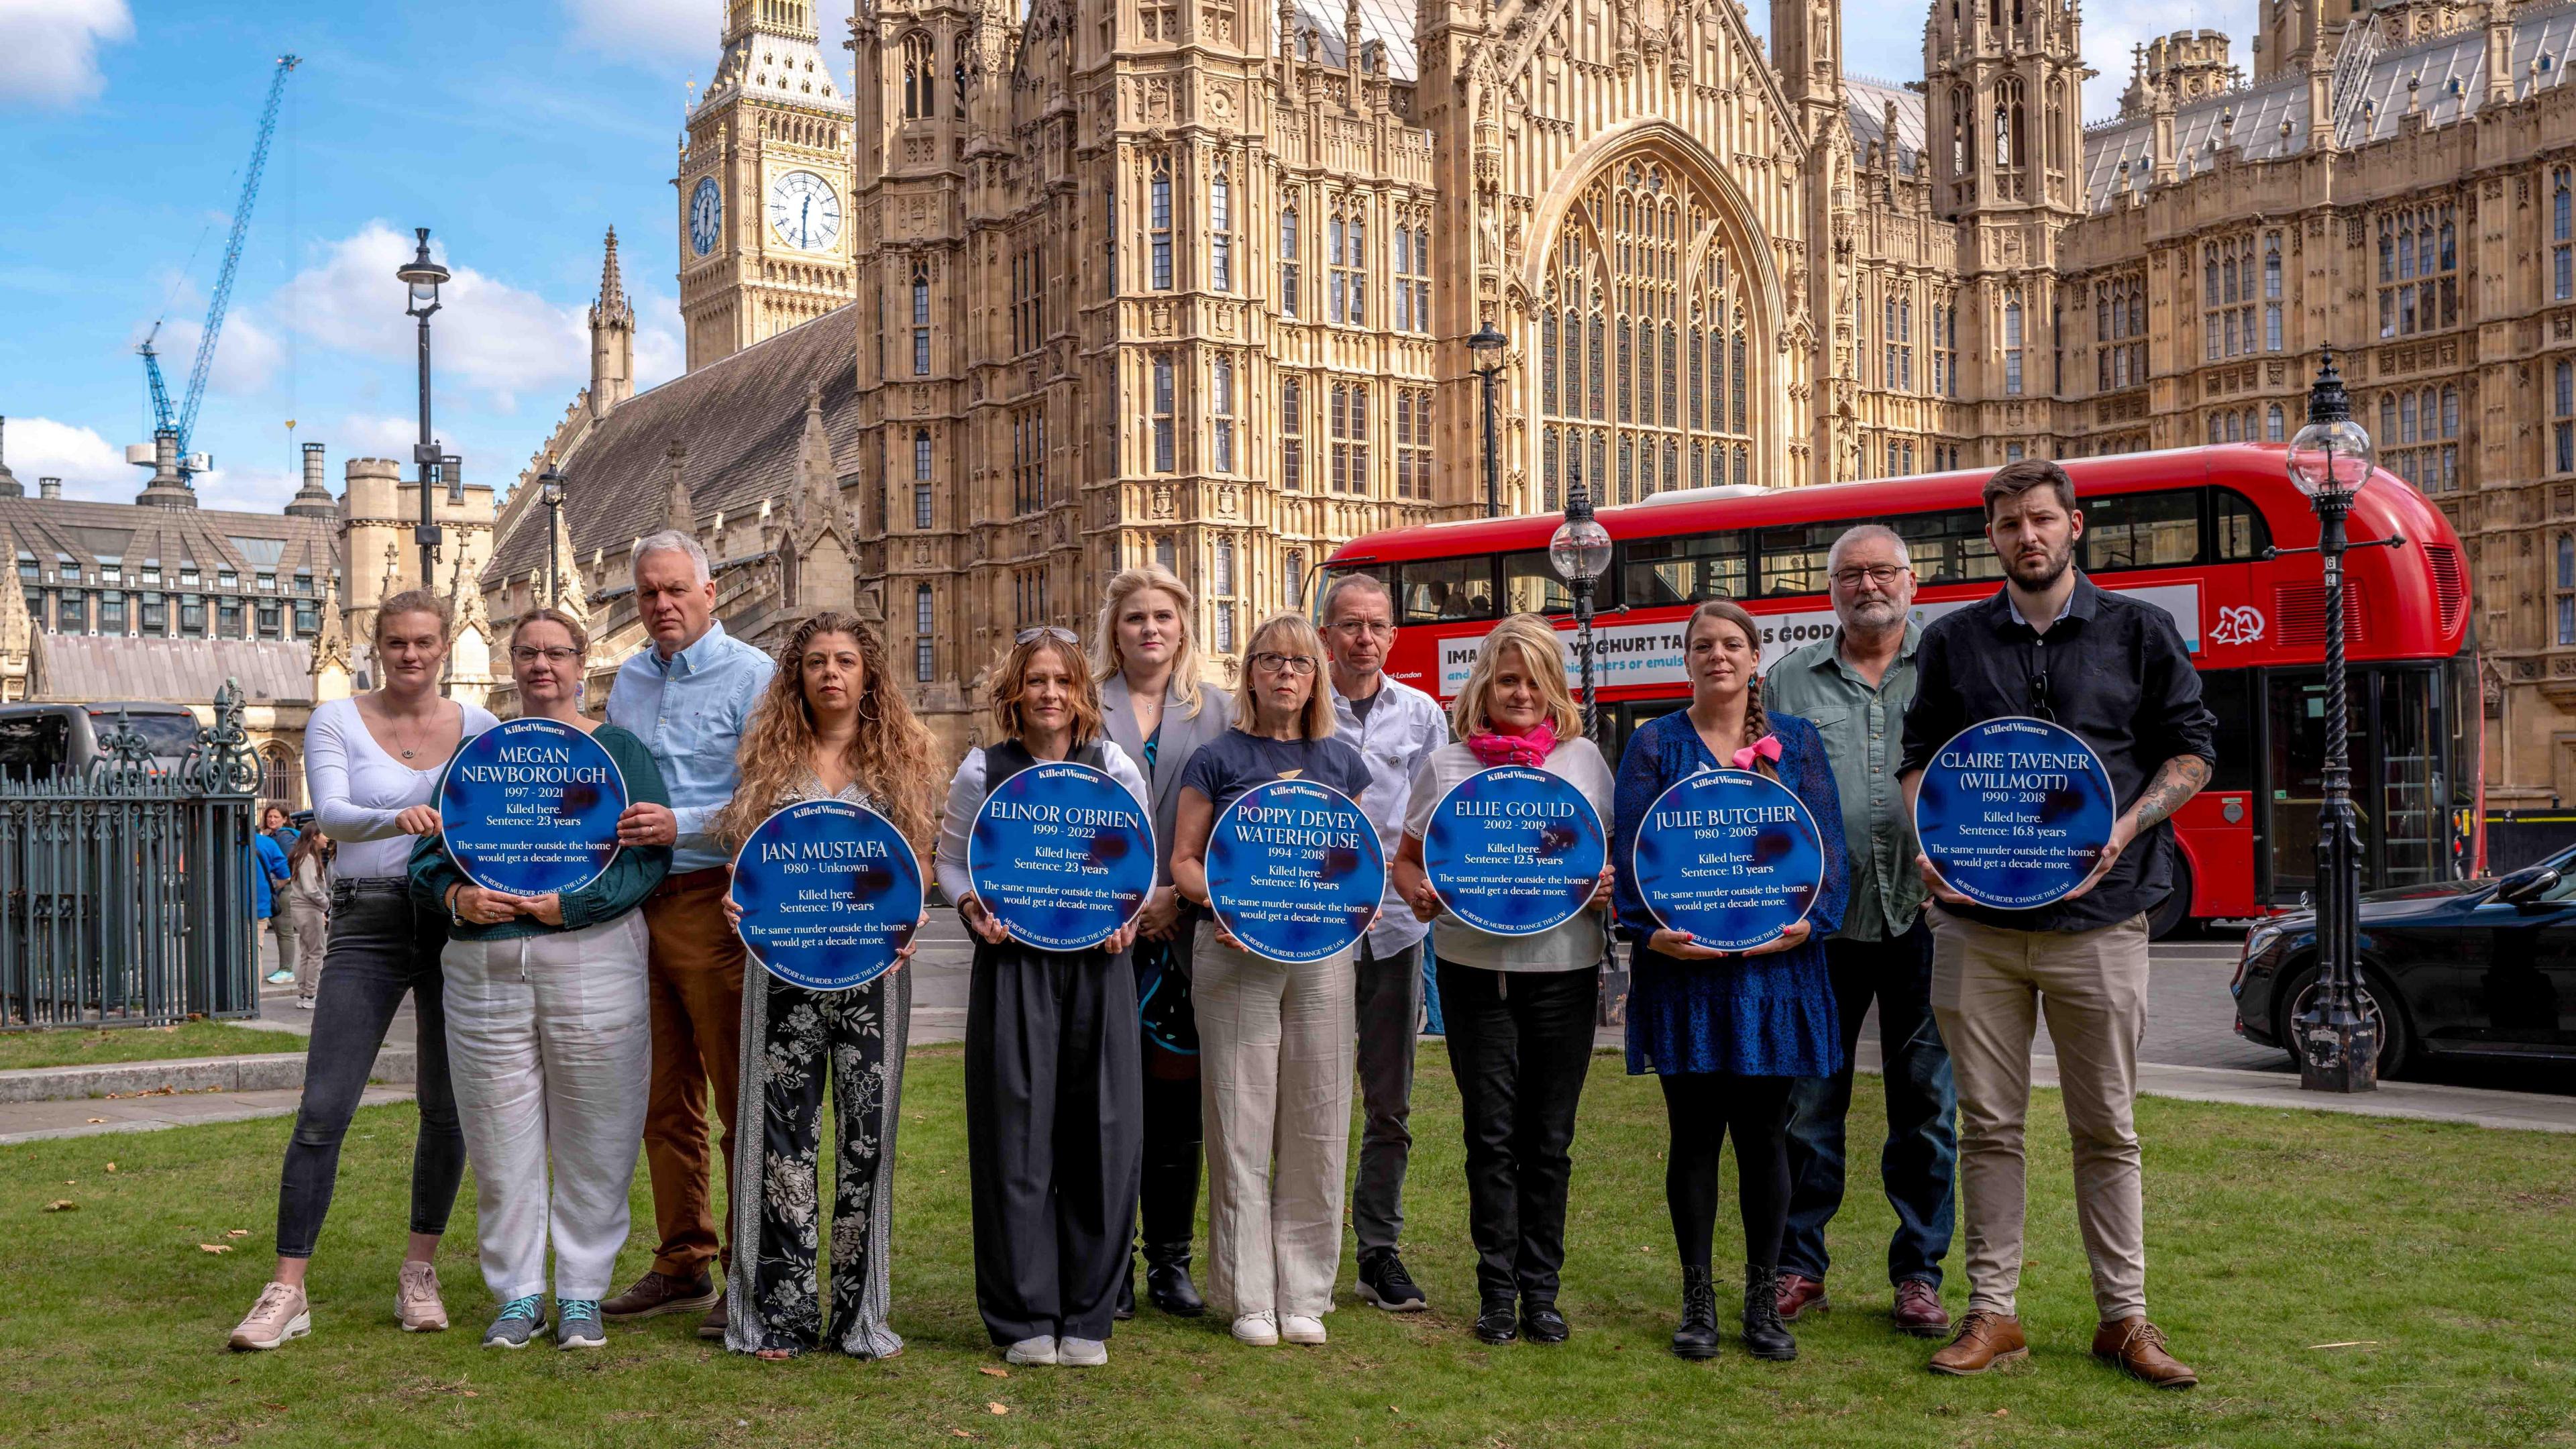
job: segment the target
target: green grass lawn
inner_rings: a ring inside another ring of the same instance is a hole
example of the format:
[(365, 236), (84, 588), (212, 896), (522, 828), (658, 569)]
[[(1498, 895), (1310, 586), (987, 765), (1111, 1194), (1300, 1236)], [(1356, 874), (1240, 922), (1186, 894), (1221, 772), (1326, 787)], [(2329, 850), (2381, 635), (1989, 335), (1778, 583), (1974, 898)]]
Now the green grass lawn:
[[(2021, 1305), (2035, 1351), (2023, 1369), (1974, 1381), (1926, 1374), (1927, 1345), (1890, 1331), (1878, 1266), (1892, 1219), (1858, 1153), (1859, 1191), (1835, 1227), (1837, 1311), (1798, 1328), (1802, 1358), (1788, 1366), (1749, 1361), (1733, 1341), (1713, 1364), (1685, 1365), (1666, 1353), (1678, 1279), (1661, 1190), (1662, 1108), (1653, 1086), (1598, 1058), (1583, 1109), (1563, 1303), (1576, 1335), (1562, 1348), (1476, 1344), (1454, 1092), (1436, 1044), (1422, 1055), (1407, 1248), (1436, 1311), (1395, 1318), (1344, 1298), (1327, 1348), (1243, 1349), (1218, 1321), (1144, 1317), (1119, 1329), (1106, 1370), (998, 1370), (974, 1311), (959, 1059), (955, 1048), (923, 1050), (910, 1063), (898, 1179), (894, 1321), (910, 1350), (882, 1365), (827, 1354), (767, 1365), (702, 1345), (676, 1317), (612, 1329), (605, 1351), (483, 1351), (476, 1339), (493, 1306), (473, 1264), (470, 1181), (442, 1262), (454, 1331), (406, 1337), (391, 1322), (414, 1114), (407, 1105), (361, 1113), (343, 1158), (336, 1208), (313, 1274), (316, 1334), (272, 1355), (230, 1355), (222, 1340), (267, 1275), (283, 1120), (0, 1148), (0, 1230), (21, 1246), (0, 1265), (0, 1381), (10, 1445), (714, 1445), (859, 1444), (1617, 1446), (1644, 1444), (2110, 1446), (2576, 1445), (2575, 1151), (2566, 1137), (2144, 1100), (2153, 1313), (2204, 1380), (2198, 1391), (2164, 1394), (2126, 1382), (2087, 1356), (2092, 1311), (2053, 1092), (2033, 1112), (2031, 1252)], [(642, 1171), (624, 1275), (645, 1266), (651, 1217)], [(1879, 1125), (1866, 1078), (1854, 1135), (1870, 1141)], [(1731, 1224), (1720, 1224), (1719, 1263), (1738, 1257)]]
[(96, 1030), (63, 1028), (0, 1033), (0, 1070), (63, 1066), (78, 1066), (202, 1057), (304, 1052), (307, 1040), (299, 1035), (208, 1021), (193, 1021), (167, 1027), (118, 1027)]

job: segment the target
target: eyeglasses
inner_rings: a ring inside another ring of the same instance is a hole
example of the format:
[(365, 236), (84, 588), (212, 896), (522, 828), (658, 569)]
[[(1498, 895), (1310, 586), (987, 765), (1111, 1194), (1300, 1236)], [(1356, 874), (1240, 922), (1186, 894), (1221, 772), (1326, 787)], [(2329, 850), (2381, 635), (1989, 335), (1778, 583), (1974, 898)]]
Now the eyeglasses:
[(542, 658), (549, 663), (560, 665), (576, 662), (581, 656), (581, 651), (568, 646), (554, 646), (541, 648), (532, 646), (512, 646), (509, 653), (513, 661), (520, 664), (532, 663)]
[(1346, 620), (1330, 626), (1332, 631), (1353, 638), (1364, 636), (1391, 637), (1395, 631), (1395, 627), (1391, 621), (1377, 620)]
[(1249, 662), (1256, 669), (1299, 677), (1311, 676), (1315, 672), (1316, 662), (1312, 657), (1261, 651), (1250, 656)]
[(1882, 587), (1893, 583), (1910, 569), (1902, 565), (1877, 565), (1843, 569), (1832, 574), (1832, 581), (1837, 587), (1856, 588), (1865, 580)]
[(1049, 637), (1068, 645), (1079, 646), (1078, 636), (1071, 630), (1060, 626), (1035, 626), (1022, 629), (1015, 634), (1015, 646), (1028, 644), (1041, 637)]

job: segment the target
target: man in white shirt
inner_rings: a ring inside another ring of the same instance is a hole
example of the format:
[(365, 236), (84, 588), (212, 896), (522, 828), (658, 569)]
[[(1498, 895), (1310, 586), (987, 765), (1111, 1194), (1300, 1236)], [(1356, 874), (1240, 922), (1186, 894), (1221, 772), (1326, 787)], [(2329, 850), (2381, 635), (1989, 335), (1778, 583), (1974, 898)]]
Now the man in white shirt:
[[(1401, 1263), (1398, 1248), (1402, 1224), (1401, 1195), (1411, 1140), (1407, 1125), (1415, 1048), (1423, 1002), (1422, 944), (1427, 930), (1396, 892), (1391, 871), (1383, 908), (1356, 960), (1357, 1055), (1365, 1126), (1350, 1208), (1359, 1254), (1359, 1296), (1374, 1306), (1397, 1312), (1421, 1311), (1428, 1303)], [(1382, 673), (1395, 628), (1393, 600), (1384, 584), (1364, 574), (1336, 580), (1325, 596), (1323, 633), (1331, 660), (1330, 675), (1339, 736), (1361, 753), (1373, 781), (1359, 802), (1391, 856), (1399, 841), (1413, 778), (1431, 754), (1449, 741), (1448, 720), (1435, 699)]]

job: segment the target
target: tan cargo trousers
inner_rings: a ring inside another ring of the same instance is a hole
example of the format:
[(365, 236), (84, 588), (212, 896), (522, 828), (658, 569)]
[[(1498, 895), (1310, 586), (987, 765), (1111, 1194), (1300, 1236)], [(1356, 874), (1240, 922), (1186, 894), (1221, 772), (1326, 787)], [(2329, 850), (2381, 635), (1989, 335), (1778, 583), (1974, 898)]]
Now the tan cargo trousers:
[(2101, 1322), (2145, 1314), (2141, 1152), (2133, 1121), (2137, 1050), (2146, 1024), (2149, 954), (2145, 916), (2086, 932), (2035, 932), (1998, 927), (1952, 915), (1935, 906), (1929, 913), (1935, 936), (1932, 1002), (1943, 1040), (1950, 1050), (1958, 1101), (1958, 1168), (1970, 1309), (2014, 1316), (2023, 1257), (2025, 1205), (2025, 1123), (2029, 1102), (2031, 1049), (2039, 1013), (2046, 1012), (2070, 1136), (2078, 1215)]

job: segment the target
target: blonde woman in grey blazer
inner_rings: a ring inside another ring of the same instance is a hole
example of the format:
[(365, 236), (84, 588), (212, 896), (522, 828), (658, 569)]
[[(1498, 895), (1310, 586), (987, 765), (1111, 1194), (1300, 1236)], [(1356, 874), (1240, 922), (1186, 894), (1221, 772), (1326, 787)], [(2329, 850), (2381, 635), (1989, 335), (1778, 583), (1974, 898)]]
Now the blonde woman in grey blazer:
[[(1149, 1299), (1163, 1312), (1195, 1317), (1205, 1308), (1189, 1277), (1201, 1165), (1201, 1114), (1197, 1033), (1188, 982), (1195, 909), (1178, 900), (1169, 861), (1184, 768), (1202, 745), (1226, 732), (1233, 722), (1233, 702), (1222, 690), (1203, 687), (1193, 631), (1194, 599), (1186, 584), (1165, 569), (1148, 565), (1123, 571), (1109, 583), (1090, 647), (1108, 736), (1145, 773), (1151, 796), (1158, 856), (1157, 887), (1141, 916), (1133, 953), (1143, 1050), (1143, 1144), (1139, 1203)], [(1134, 1316), (1132, 1267), (1122, 1279), (1117, 1317)]]

